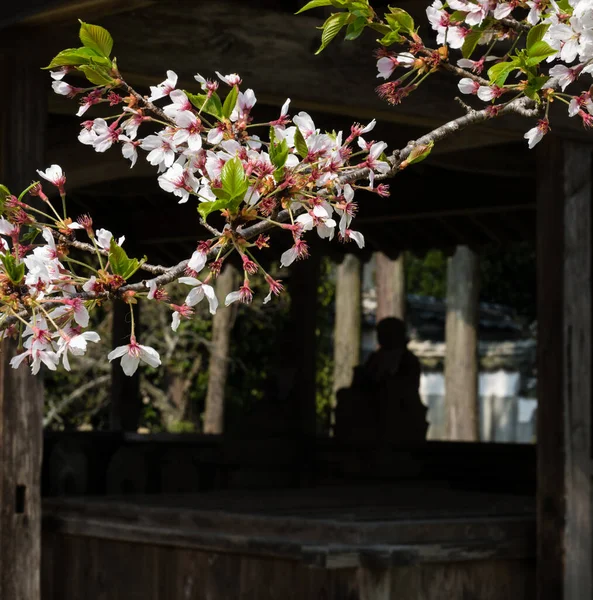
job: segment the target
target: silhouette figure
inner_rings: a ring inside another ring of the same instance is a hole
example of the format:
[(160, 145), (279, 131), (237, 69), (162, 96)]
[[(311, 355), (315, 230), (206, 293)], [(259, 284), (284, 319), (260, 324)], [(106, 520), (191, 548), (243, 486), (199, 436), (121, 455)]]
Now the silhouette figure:
[(336, 423), (336, 437), (355, 440), (391, 442), (420, 442), (425, 440), (428, 425), (426, 421), (426, 408), (420, 400), (419, 391), (421, 369), (418, 359), (408, 348), (404, 321), (391, 316), (379, 322), (377, 326), (379, 349), (371, 354), (364, 365), (354, 368), (352, 387), (339, 390), (337, 394)]

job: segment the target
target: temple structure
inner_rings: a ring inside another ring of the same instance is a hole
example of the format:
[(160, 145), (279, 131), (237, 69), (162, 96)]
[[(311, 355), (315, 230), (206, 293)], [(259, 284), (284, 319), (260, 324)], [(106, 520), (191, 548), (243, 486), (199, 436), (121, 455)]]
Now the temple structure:
[[(290, 274), (294, 320), (287, 333), (294, 347), (309, 350), (292, 356), (292, 384), (278, 400), (291, 425), (236, 439), (220, 436), (141, 436), (135, 433), (138, 413), (135, 383), (114, 373), (113, 433), (48, 435), (42, 449), (42, 386), (24, 370), (9, 369), (10, 345), (3, 349), (0, 377), (0, 598), (14, 600), (233, 598), (432, 599), (450, 598), (576, 600), (593, 597), (591, 497), (591, 191), (593, 139), (561, 116), (537, 151), (528, 151), (522, 137), (527, 124), (513, 117), (465, 130), (436, 147), (432, 157), (396, 176), (390, 199), (361, 199), (358, 223), (368, 242), (364, 251), (332, 243), (315, 248), (341, 259), (352, 250), (363, 258), (376, 250), (394, 259), (404, 249), (471, 247), (521, 240), (536, 244), (538, 259), (538, 398), (537, 447), (431, 442), (415, 445), (352, 443), (316, 438), (314, 372), (316, 259), (298, 263)], [(320, 128), (338, 129), (377, 117), (377, 135), (395, 149), (460, 113), (454, 80), (433, 76), (406, 103), (391, 109), (375, 96), (374, 40), (332, 44), (321, 56), (314, 56), (322, 12), (293, 16), (301, 2), (242, 2), (64, 1), (37, 0), (27, 5), (11, 5), (0, 15), (2, 59), (8, 85), (0, 100), (0, 179), (12, 188), (25, 187), (39, 167), (57, 162), (65, 167), (71, 196), (103, 226), (127, 235), (128, 251), (148, 254), (151, 262), (173, 263), (189, 254), (200, 235), (198, 216), (190, 203), (180, 206), (158, 190), (153, 171), (142, 159), (132, 171), (117, 151), (100, 155), (76, 142), (79, 124), (70, 101), (52, 95), (47, 73), (40, 70), (57, 51), (75, 45), (78, 18), (103, 25), (114, 37), (118, 65), (131, 84), (140, 87), (162, 80), (167, 68), (180, 73), (180, 87), (192, 88), (194, 73), (238, 72), (257, 95), (263, 120), (274, 118), (286, 96), (292, 97), (291, 111), (308, 110)], [(423, 2), (406, 0), (399, 4), (422, 22)]]

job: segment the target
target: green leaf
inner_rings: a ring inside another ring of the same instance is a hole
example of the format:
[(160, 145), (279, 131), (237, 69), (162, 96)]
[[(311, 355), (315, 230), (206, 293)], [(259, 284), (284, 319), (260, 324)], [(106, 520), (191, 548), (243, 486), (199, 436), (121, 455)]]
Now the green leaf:
[(236, 104), (239, 92), (237, 85), (233, 87), (228, 94), (225, 99), (224, 103), (222, 107), (222, 116), (228, 119), (230, 116)]
[(63, 66), (76, 66), (89, 63), (91, 58), (99, 56), (94, 51), (88, 48), (83, 47), (81, 48), (76, 48), (66, 49), (57, 54), (52, 60), (49, 65), (42, 69), (51, 69)]
[(528, 66), (534, 66), (538, 64), (550, 56), (557, 54), (557, 50), (554, 50), (550, 45), (543, 41), (537, 41), (529, 48), (527, 52), (528, 58), (526, 62)]
[(248, 186), (249, 186), (242, 162), (239, 158), (235, 157), (225, 163), (221, 173), (222, 188), (228, 195), (231, 200), (238, 197), (242, 198), (247, 190)]
[(3, 215), (5, 212), (5, 206), (6, 200), (11, 194), (9, 190), (6, 186), (0, 184), (0, 215)]
[(482, 28), (473, 28), (469, 34), (465, 37), (463, 45), (461, 49), (462, 55), (465, 58), (470, 58), (476, 47), (478, 42), (482, 35)]
[(370, 9), (368, 0), (345, 0), (344, 5), (352, 12), (359, 10), (368, 10)]
[(276, 183), (279, 183), (284, 177), (285, 173), (285, 169), (284, 167), (280, 167), (275, 170), (273, 174), (274, 179)]
[(434, 145), (433, 140), (429, 144), (421, 145), (414, 147), (407, 160), (405, 161), (408, 165), (417, 163), (422, 161), (426, 159), (430, 154)]
[(230, 200), (230, 198), (227, 192), (222, 188), (218, 188), (212, 187), (211, 190), (215, 196), (219, 199), (223, 199)]
[(107, 30), (102, 27), (85, 23), (79, 20), (81, 26), (79, 35), (82, 43), (85, 47), (89, 48), (95, 51), (100, 55), (109, 58), (113, 45), (113, 39)]
[(368, 20), (364, 17), (358, 17), (356, 20), (349, 24), (346, 31), (345, 40), (350, 41), (357, 39), (361, 35), (364, 30)]
[(24, 241), (28, 243), (33, 243), (35, 239), (36, 239), (40, 232), (38, 229), (33, 228), (29, 228), (29, 231), (21, 237), (21, 240)]
[(125, 252), (115, 241), (113, 236), (110, 241), (110, 247), (108, 257), (111, 270), (113, 274), (121, 276), (122, 278), (126, 280), (134, 274), (140, 267), (146, 259), (145, 257), (141, 262), (137, 258), (130, 259)]
[(389, 35), (390, 32), (391, 34), (391, 29), (386, 25), (385, 24), (373, 22), (368, 24), (369, 27), (385, 36), (385, 35)]
[(526, 42), (526, 46), (528, 50), (536, 43), (542, 40), (543, 37), (551, 25), (547, 24), (541, 23), (534, 26), (530, 29), (528, 33)]
[(269, 149), (269, 154), (271, 162), (278, 168), (282, 168), (285, 164), (288, 156), (289, 150), (286, 140), (282, 140), (282, 142), (276, 144), (273, 132), (270, 137), (271, 139)]
[(404, 37), (400, 35), (397, 31), (392, 31), (386, 35), (382, 38), (377, 40), (378, 43), (386, 47), (391, 45), (394, 43), (400, 43), (404, 41)]
[(103, 67), (109, 71), (111, 71), (113, 64), (112, 60), (101, 56), (96, 56), (94, 55), (90, 57), (89, 62), (90, 65), (93, 66)]
[(518, 65), (514, 60), (509, 62), (504, 62), (498, 63), (494, 65), (488, 70), (488, 74), (490, 82), (500, 87), (503, 87), (508, 77), (512, 71), (518, 69)]
[(451, 22), (456, 22), (454, 23), (462, 22), (464, 21), (466, 16), (467, 16), (467, 12), (461, 11), (454, 11), (450, 16), (449, 18)]
[(221, 119), (223, 115), (223, 107), (220, 98), (215, 92), (209, 97), (205, 94), (193, 94), (186, 91), (185, 92), (192, 105), (198, 109), (218, 119)]
[(88, 65), (81, 65), (79, 68), (85, 75), (89, 82), (99, 86), (112, 85), (114, 81), (104, 70), (99, 67)]
[(538, 93), (543, 87), (549, 79), (549, 76), (528, 76), (528, 84), (522, 92), (529, 98), (538, 101), (539, 97)]
[(391, 25), (392, 22), (399, 24), (399, 28), (410, 34), (414, 30), (415, 26), (413, 18), (404, 10), (399, 8), (389, 7), (390, 11), (390, 14), (386, 14), (385, 17), (386, 21)]
[(15, 257), (12, 254), (9, 253), (1, 255), (0, 256), (3, 264), (7, 275), (13, 284), (18, 285), (22, 280), (24, 276), (25, 270), (25, 264), (23, 263), (17, 264)]
[(304, 160), (308, 155), (308, 148), (305, 140), (299, 128), (297, 126), (295, 133), (294, 139), (297, 152)]
[(322, 52), (327, 46), (336, 36), (339, 32), (346, 24), (350, 18), (350, 14), (346, 12), (338, 13), (333, 14), (327, 19), (322, 27), (322, 36), (320, 48), (316, 51), (316, 55)]
[(202, 218), (205, 220), (207, 219), (208, 215), (215, 211), (219, 210), (223, 210), (227, 208), (229, 204), (230, 200), (228, 199), (220, 199), (216, 201), (206, 202), (200, 203), (197, 209)]
[(328, 6), (332, 4), (331, 0), (312, 0), (309, 2), (294, 14), (298, 14), (311, 9), (324, 6)]

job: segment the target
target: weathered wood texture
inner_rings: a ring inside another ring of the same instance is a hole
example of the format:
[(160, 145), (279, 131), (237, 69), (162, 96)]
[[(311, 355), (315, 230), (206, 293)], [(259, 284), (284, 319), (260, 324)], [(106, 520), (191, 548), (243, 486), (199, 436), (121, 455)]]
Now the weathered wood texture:
[(534, 505), (532, 497), (451, 490), (441, 484), (423, 485), (333, 486), (304, 489), (278, 490), (274, 493), (241, 490), (170, 496), (150, 495), (116, 498), (46, 499), (44, 506), (44, 600), (96, 600), (141, 599), (163, 600), (194, 599), (223, 600), (230, 598), (261, 600), (293, 599), (360, 600), (438, 600), (463, 598), (485, 600), (534, 599)]
[[(210, 77), (215, 70), (240, 73), (248, 86), (253, 87), (260, 100), (280, 106), (286, 97), (292, 97), (295, 109), (317, 110), (350, 115), (358, 120), (377, 118), (381, 121), (399, 122), (419, 129), (441, 124), (462, 114), (453, 99), (458, 92), (454, 78), (445, 73), (429, 77), (411, 99), (394, 109), (379, 99), (374, 90), (377, 84), (374, 52), (377, 46), (373, 32), (367, 32), (354, 44), (344, 41), (340, 35), (320, 56), (313, 55), (320, 42), (320, 34), (316, 27), (322, 24), (322, 15), (314, 12), (294, 16), (297, 3), (239, 2), (228, 0), (197, 5), (186, 0), (172, 3), (157, 2), (145, 8), (102, 18), (99, 22), (113, 34), (118, 62), (125, 77), (135, 83), (145, 84), (161, 81), (168, 68), (179, 73), (182, 87), (196, 86), (192, 76), (198, 71)], [(473, 131), (460, 131), (449, 146), (472, 147), (490, 145), (521, 137), (524, 130), (521, 120), (511, 118), (499, 123), (475, 127)], [(51, 26), (46, 29), (47, 39), (39, 50), (47, 63), (47, 55), (72, 46), (77, 24), (73, 21), (61, 27)], [(578, 125), (558, 111), (556, 128), (565, 127), (584, 137)], [(423, 8), (419, 2), (406, 3), (424, 24), (426, 20)], [(433, 35), (428, 26), (423, 24), (422, 37), (428, 43), (434, 43)], [(404, 142), (412, 138), (410, 132), (403, 132)], [(434, 108), (434, 98), (440, 98), (438, 112)], [(145, 42), (148, 38), (153, 42), (149, 47)]]
[(405, 260), (403, 252), (394, 261), (381, 252), (375, 253), (375, 279), (377, 303), (376, 314), (376, 321), (378, 322), (387, 317), (395, 317), (405, 320), (406, 304), (405, 264)]
[(482, 600), (529, 600), (533, 598), (533, 564), (529, 561), (504, 560), (411, 566), (391, 568), (383, 574), (383, 587), (370, 584), (366, 578), (366, 571), (353, 569), (329, 570), (309, 567), (295, 561), (137, 544), (130, 544), (83, 537), (55, 535), (44, 541), (44, 600), (207, 600), (400, 600), (436, 600), (470, 598)]
[(468, 246), (459, 246), (454, 255), (448, 262), (447, 277), (447, 309), (445, 339), (446, 343), (445, 368), (445, 405), (446, 437), (451, 440), (476, 441), (479, 439), (478, 397), (478, 364), (477, 341), (479, 273), (479, 258)]
[[(224, 430), (224, 413), (225, 391), (228, 369), (230, 338), (236, 310), (236, 304), (228, 307), (221, 307), (212, 318), (212, 341), (210, 347), (208, 385), (204, 416), (204, 433), (213, 434), (221, 434)], [(217, 296), (222, 302), (229, 293), (236, 290), (240, 283), (239, 272), (229, 263), (218, 278), (216, 285)]]
[(335, 394), (340, 389), (349, 387), (352, 381), (354, 367), (358, 365), (360, 360), (361, 340), (361, 262), (359, 258), (353, 255), (346, 255), (342, 263), (337, 266), (336, 277), (334, 340), (334, 370), (333, 374), (334, 410), (335, 408)]
[[(17, 353), (16, 343), (11, 340), (3, 342), (0, 358), (0, 598), (13, 600), (38, 600), (40, 592), (39, 581), (41, 521), (40, 486), (42, 447), (43, 388), (41, 376), (33, 377), (25, 363), (16, 371), (9, 366), (9, 359)], [(28, 63), (19, 53), (4, 55), (0, 61), (4, 72), (12, 72), (10, 92), (2, 94), (0, 101), (0, 181), (17, 194), (36, 177), (35, 169), (43, 167), (46, 106), (45, 81), (36, 65)]]
[[(140, 367), (132, 377), (126, 375), (121, 368), (120, 359), (115, 359), (111, 364), (111, 389), (110, 422), (111, 429), (115, 431), (130, 431), (135, 432), (138, 428), (142, 405), (140, 393)], [(135, 330), (141, 344), (140, 327), (140, 311), (138, 303), (129, 305), (121, 301), (115, 301), (113, 305), (112, 324), (112, 344), (113, 348), (130, 343), (131, 323), (130, 309), (134, 311)]]
[(574, 600), (593, 597), (592, 569), (593, 559), (591, 540), (593, 534), (591, 516), (592, 497), (591, 480), (591, 255), (592, 148), (552, 138), (540, 150), (540, 176), (538, 180), (538, 431), (538, 599), (543, 600)]

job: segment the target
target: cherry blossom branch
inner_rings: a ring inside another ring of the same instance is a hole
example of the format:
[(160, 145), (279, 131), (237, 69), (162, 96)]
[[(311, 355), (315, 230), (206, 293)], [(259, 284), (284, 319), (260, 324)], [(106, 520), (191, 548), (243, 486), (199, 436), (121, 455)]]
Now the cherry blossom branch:
[[(391, 170), (387, 173), (375, 176), (375, 180), (383, 180), (394, 176), (400, 169), (401, 165), (410, 155), (414, 149), (420, 146), (428, 146), (433, 143), (443, 140), (470, 126), (485, 122), (493, 118), (492, 106), (481, 110), (472, 110), (465, 115), (444, 124), (440, 126), (416, 140), (409, 142), (402, 150), (395, 150), (390, 158)], [(539, 108), (534, 108), (534, 102), (526, 98), (520, 98), (511, 101), (497, 109), (496, 116), (500, 116), (510, 113), (515, 113), (527, 117), (533, 117), (539, 115)], [(340, 178), (342, 183), (350, 183), (369, 176), (369, 168), (361, 168), (350, 172)]]
[[(146, 290), (148, 284), (154, 284), (157, 286), (162, 286), (170, 283), (184, 273), (190, 260), (186, 259), (169, 268), (164, 273), (154, 278), (127, 285), (118, 290), (119, 294), (132, 291), (137, 292)], [(251, 226), (246, 228), (241, 227), (237, 229), (236, 233), (246, 240), (250, 240), (276, 227), (276, 225), (268, 221), (261, 221)], [(284, 223), (290, 220), (290, 211), (286, 210), (281, 210), (275, 218), (276, 222)], [(219, 246), (211, 249), (208, 253), (209, 258), (213, 257), (219, 252)], [(291, 211), (294, 215), (304, 212), (304, 208)]]
[(167, 122), (171, 122), (171, 119), (166, 115), (164, 111), (139, 93), (135, 90), (120, 77), (119, 76), (120, 85), (125, 88), (128, 93), (136, 99), (139, 103), (144, 105), (148, 109), (155, 114), (161, 119)]
[[(469, 78), (484, 86), (489, 86), (490, 82), (487, 80), (472, 72), (452, 64), (448, 59), (445, 59), (440, 61), (438, 66), (442, 69), (450, 72), (462, 78)], [(433, 57), (437, 52), (437, 50), (426, 47), (420, 50), (420, 53), (427, 57)]]
[[(76, 240), (71, 239), (56, 231), (52, 231), (53, 235), (59, 243), (92, 254), (96, 255), (97, 252), (105, 256), (109, 256), (109, 251), (105, 249), (97, 247), (97, 248), (90, 244)], [(167, 272), (168, 268), (160, 265), (152, 265), (144, 262), (140, 267), (143, 270), (156, 275)]]
[[(414, 141), (410, 142), (401, 150), (395, 150), (389, 160), (392, 167), (390, 171), (384, 174), (375, 176), (375, 180), (384, 180), (395, 176), (400, 170), (401, 165), (410, 155), (415, 148), (446, 139), (469, 126), (484, 122), (492, 118), (492, 110), (488, 108), (481, 110), (475, 110), (435, 129)], [(117, 293), (144, 291), (149, 283), (161, 286), (168, 284), (183, 274), (188, 266), (189, 258), (167, 269), (158, 276), (154, 278), (122, 287)], [(539, 109), (530, 107), (534, 103), (526, 98), (520, 98), (512, 101), (501, 107), (497, 114), (515, 113), (528, 117), (533, 117), (539, 113)], [(267, 221), (262, 221), (247, 228), (238, 228), (236, 233), (248, 241), (274, 228), (274, 224)], [(370, 172), (369, 168), (360, 168), (343, 175), (339, 179), (342, 184), (350, 183), (367, 178)], [(275, 221), (281, 223), (289, 221), (291, 213), (287, 210), (283, 210), (275, 217)], [(211, 258), (218, 252), (219, 248), (212, 248), (208, 254)], [(298, 214), (293, 209), (293, 215)]]
[(508, 18), (499, 19), (498, 23), (499, 22), (513, 30), (519, 33), (524, 33), (529, 31), (533, 26), (524, 22), (520, 22), (515, 19), (511, 17), (506, 17)]

